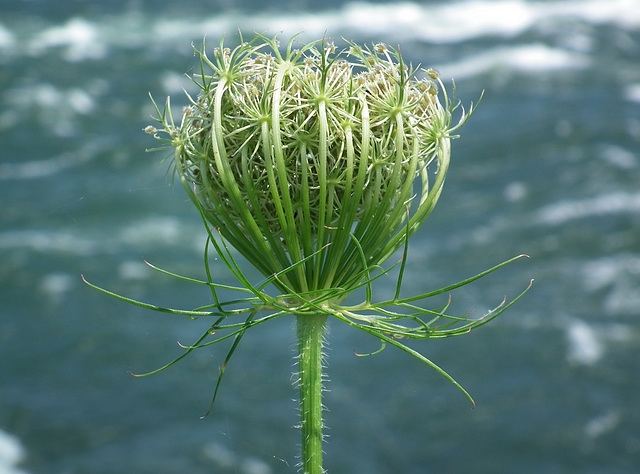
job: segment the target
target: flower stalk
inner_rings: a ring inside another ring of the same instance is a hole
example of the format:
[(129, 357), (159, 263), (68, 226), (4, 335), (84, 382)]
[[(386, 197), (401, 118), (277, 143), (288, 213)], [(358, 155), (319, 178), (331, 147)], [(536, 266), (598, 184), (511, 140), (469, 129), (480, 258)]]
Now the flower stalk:
[(323, 436), (322, 431), (323, 425), (322, 414), (323, 408), (322, 404), (323, 376), (322, 372), (323, 362), (323, 355), (322, 351), (324, 332), (327, 315), (297, 315), (296, 320), (298, 343), (298, 361), (300, 400), (302, 448), (301, 468), (304, 473), (317, 474), (324, 472), (322, 468)]
[[(435, 70), (420, 70), (405, 63), (399, 51), (381, 43), (365, 48), (348, 42), (342, 51), (326, 39), (302, 45), (293, 38), (283, 48), (277, 39), (258, 35), (230, 50), (221, 42), (212, 53), (194, 48), (201, 67), (192, 78), (198, 89), (198, 96), (187, 95), (189, 102), (178, 125), (174, 121), (169, 97), (161, 109), (154, 101), (159, 127), (145, 128), (170, 151), (175, 172), (200, 213), (208, 235), (205, 253), (206, 281), (180, 276), (151, 266), (162, 273), (209, 288), (215, 303), (188, 310), (162, 308), (120, 296), (89, 283), (94, 288), (133, 304), (157, 311), (211, 320), (205, 333), (192, 345), (183, 345), (184, 354), (149, 375), (169, 367), (192, 351), (232, 338), (234, 342), (222, 365), (211, 402), (213, 407), (224, 371), (246, 330), (280, 316), (294, 315), (297, 329), (302, 443), (302, 472), (322, 474), (322, 348), (325, 324), (329, 316), (381, 340), (380, 352), (388, 344), (401, 349), (442, 374), (473, 402), (468, 392), (436, 364), (402, 341), (460, 336), (494, 319), (519, 299), (529, 287), (511, 301), (505, 300), (480, 318), (448, 314), (449, 302), (430, 310), (422, 305), (426, 300), (461, 288), (524, 256), (517, 256), (463, 281), (407, 298), (401, 292), (410, 238), (427, 219), (441, 196), (451, 157), (451, 141), (474, 110), (473, 104), (467, 111), (451, 98)], [(211, 248), (238, 280), (239, 287), (214, 283), (208, 257)], [(377, 279), (398, 267), (395, 296), (390, 300), (375, 301), (373, 287)], [(253, 284), (238, 267), (232, 247), (265, 276), (260, 284)], [(347, 305), (348, 295), (363, 288), (364, 301)], [(399, 262), (385, 268), (386, 261), (399, 250), (403, 254)], [(239, 295), (225, 302), (218, 296), (221, 291)], [(278, 296), (268, 295), (267, 287), (274, 287)], [(452, 117), (459, 108), (460, 117), (456, 123)]]

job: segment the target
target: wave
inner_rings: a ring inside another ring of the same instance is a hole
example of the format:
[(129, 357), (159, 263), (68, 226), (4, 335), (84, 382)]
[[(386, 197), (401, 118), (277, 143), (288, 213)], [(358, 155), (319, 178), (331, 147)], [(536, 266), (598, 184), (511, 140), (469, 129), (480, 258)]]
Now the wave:
[(552, 225), (563, 224), (572, 220), (595, 216), (611, 215), (623, 213), (635, 213), (640, 212), (640, 193), (633, 194), (622, 192), (615, 192), (594, 197), (578, 200), (567, 200), (558, 202), (544, 207), (538, 211), (535, 221), (541, 224)]
[(129, 222), (121, 223), (119, 228), (112, 229), (111, 237), (107, 239), (101, 231), (83, 232), (73, 229), (42, 229), (8, 230), (0, 232), (0, 250), (7, 249), (28, 249), (32, 251), (50, 254), (55, 253), (65, 253), (83, 256), (93, 256), (101, 254), (111, 254), (125, 248), (138, 248), (147, 249), (153, 247), (159, 248), (180, 246), (199, 254), (202, 250), (202, 243), (205, 235), (200, 222), (196, 221), (188, 224), (183, 223), (180, 219), (166, 215), (154, 215), (143, 219), (135, 219)]
[(26, 248), (43, 253), (60, 252), (85, 256), (89, 256), (94, 255), (99, 244), (97, 242), (84, 238), (79, 237), (73, 233), (60, 231), (12, 230), (0, 233), (0, 249), (7, 249)]
[(598, 331), (590, 325), (583, 321), (577, 319), (573, 319), (568, 322), (566, 326), (566, 335), (568, 347), (567, 354), (567, 358), (570, 363), (585, 365), (593, 365), (599, 361), (604, 355), (604, 347), (598, 335)]
[(23, 445), (17, 437), (0, 429), (0, 473), (7, 474), (25, 474), (26, 471), (24, 471), (17, 466), (26, 458), (26, 451)]
[(583, 69), (591, 65), (591, 60), (588, 56), (581, 53), (573, 52), (551, 47), (540, 43), (511, 46), (500, 46), (467, 56), (459, 60), (434, 66), (443, 77), (461, 79), (492, 71), (511, 70), (527, 73), (538, 74), (542, 72), (550, 72), (558, 70)]
[(99, 154), (108, 148), (107, 140), (94, 140), (83, 145), (78, 149), (73, 151), (65, 152), (57, 156), (49, 157), (39, 160), (0, 163), (0, 181), (5, 180), (15, 180), (45, 178), (55, 175), (66, 170), (80, 165), (89, 162)]
[(75, 17), (62, 24), (47, 25), (19, 24), (12, 29), (0, 22), (0, 52), (6, 55), (25, 53), (34, 56), (42, 56), (52, 49), (61, 48), (63, 58), (69, 61), (95, 60), (104, 58), (112, 48), (134, 48), (152, 45), (171, 45), (187, 43), (207, 35), (233, 34), (236, 30), (280, 32), (287, 36), (300, 32), (305, 36), (373, 35), (396, 41), (416, 40), (439, 44), (448, 44), (488, 37), (512, 38), (534, 28), (551, 28), (559, 20), (575, 20), (593, 25), (611, 24), (624, 29), (640, 28), (640, 11), (635, 0), (593, 0), (587, 1), (569, 0), (553, 2), (528, 2), (520, 0), (470, 0), (463, 2), (452, 2), (422, 5), (414, 2), (372, 4), (367, 2), (348, 3), (338, 9), (330, 9), (318, 12), (278, 13), (256, 11), (252, 15), (230, 10), (208, 16), (162, 17), (148, 11), (143, 14), (122, 13), (98, 18)]

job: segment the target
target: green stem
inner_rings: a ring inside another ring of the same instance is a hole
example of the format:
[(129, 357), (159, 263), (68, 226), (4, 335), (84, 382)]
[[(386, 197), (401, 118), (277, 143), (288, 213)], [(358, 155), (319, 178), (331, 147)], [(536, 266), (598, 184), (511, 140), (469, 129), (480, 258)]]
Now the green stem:
[(322, 445), (323, 441), (322, 432), (322, 351), (324, 331), (327, 315), (296, 315), (299, 357), (298, 361), (299, 371), (301, 422), (302, 446), (302, 473), (307, 474), (322, 474), (324, 471), (322, 467)]

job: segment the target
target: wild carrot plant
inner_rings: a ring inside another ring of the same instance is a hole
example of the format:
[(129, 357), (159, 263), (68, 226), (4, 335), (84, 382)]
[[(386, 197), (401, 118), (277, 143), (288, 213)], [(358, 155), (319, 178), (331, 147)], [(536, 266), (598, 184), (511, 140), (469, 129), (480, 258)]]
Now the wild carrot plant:
[[(168, 99), (162, 108), (155, 103), (157, 125), (145, 128), (170, 150), (172, 166), (202, 218), (208, 234), (205, 251), (205, 280), (201, 281), (158, 270), (169, 275), (206, 286), (211, 292), (213, 304), (190, 310), (162, 308), (123, 297), (91, 285), (122, 300), (154, 310), (211, 320), (204, 334), (179, 357), (151, 374), (170, 366), (194, 350), (233, 338), (233, 343), (222, 366), (211, 403), (215, 401), (224, 371), (246, 330), (287, 314), (295, 316), (298, 341), (298, 382), (300, 394), (302, 444), (301, 471), (313, 474), (322, 473), (323, 336), (328, 317), (379, 339), (382, 351), (387, 344), (397, 347), (439, 372), (474, 402), (464, 388), (436, 364), (402, 341), (459, 336), (492, 320), (525, 294), (504, 302), (478, 319), (448, 314), (449, 304), (427, 309), (423, 303), (433, 296), (450, 293), (522, 257), (518, 256), (458, 283), (408, 298), (401, 291), (410, 238), (433, 211), (442, 191), (450, 162), (452, 140), (475, 108), (464, 109), (447, 91), (435, 70), (416, 69), (405, 63), (398, 50), (380, 43), (365, 48), (348, 42), (342, 50), (327, 39), (304, 44), (292, 39), (282, 47), (277, 39), (258, 35), (232, 49), (221, 43), (211, 51), (195, 49), (200, 68), (192, 78), (198, 89), (176, 123)], [(211, 248), (236, 278), (240, 286), (227, 286), (214, 283), (208, 257)], [(380, 301), (374, 298), (374, 283), (394, 266), (397, 276), (393, 298)], [(259, 285), (254, 283), (241, 271), (231, 246), (266, 277)], [(346, 298), (357, 289), (365, 297), (355, 304)], [(220, 291), (237, 293), (239, 297), (222, 302)], [(387, 267), (382, 266), (393, 254), (401, 254), (399, 261)], [(267, 288), (276, 288), (276, 295), (270, 295)]]

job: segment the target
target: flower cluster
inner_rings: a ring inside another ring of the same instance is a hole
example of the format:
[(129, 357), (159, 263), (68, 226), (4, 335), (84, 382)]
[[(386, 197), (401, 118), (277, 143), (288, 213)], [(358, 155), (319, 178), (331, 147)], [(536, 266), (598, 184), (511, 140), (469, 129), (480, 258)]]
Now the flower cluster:
[(168, 101), (158, 119), (166, 135), (159, 136), (154, 126), (147, 129), (175, 150), (175, 164), (179, 177), (207, 220), (242, 254), (267, 277), (289, 268), (275, 284), (288, 291), (305, 292), (339, 287), (346, 290), (360, 285), (370, 272), (395, 252), (429, 215), (439, 197), (448, 168), (452, 133), (470, 116), (463, 111), (460, 121), (452, 127), (452, 112), (454, 107), (434, 70), (418, 71), (406, 65), (398, 51), (381, 43), (369, 48), (348, 43), (343, 51), (327, 40), (297, 45), (294, 37), (282, 52), (278, 39), (259, 36), (230, 50), (221, 42), (210, 57), (204, 49), (195, 51), (200, 59), (200, 73), (193, 78), (201, 90), (197, 98), (189, 96), (190, 106), (185, 109), (179, 128), (174, 125)]

